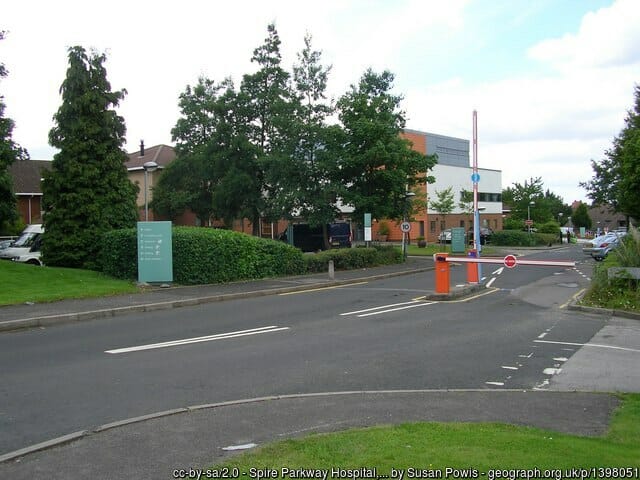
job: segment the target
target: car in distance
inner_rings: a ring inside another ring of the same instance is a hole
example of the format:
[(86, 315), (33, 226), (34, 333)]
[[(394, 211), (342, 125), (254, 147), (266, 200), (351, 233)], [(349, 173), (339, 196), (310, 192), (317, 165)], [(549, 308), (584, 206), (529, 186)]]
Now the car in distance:
[(441, 232), (438, 237), (439, 242), (444, 243), (451, 243), (452, 235), (452, 230), (450, 229), (446, 229)]
[(601, 261), (605, 259), (610, 252), (618, 247), (624, 238), (624, 234), (616, 232), (614, 232), (607, 235), (597, 243), (594, 242), (593, 246), (590, 253), (591, 257), (597, 261)]

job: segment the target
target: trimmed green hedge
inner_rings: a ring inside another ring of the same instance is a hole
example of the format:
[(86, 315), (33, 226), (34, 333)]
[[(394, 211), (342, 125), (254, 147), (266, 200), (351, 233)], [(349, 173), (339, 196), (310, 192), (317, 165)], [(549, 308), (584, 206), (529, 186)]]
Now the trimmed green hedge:
[(530, 233), (519, 230), (504, 230), (500, 231), (495, 231), (491, 237), (491, 244), (498, 246), (546, 246), (558, 241), (558, 236), (553, 234), (539, 233)]
[(325, 251), (315, 254), (310, 254), (305, 256), (306, 271), (310, 273), (326, 272), (330, 260), (334, 260), (334, 268), (337, 270), (347, 270), (365, 268), (375, 266), (402, 263), (403, 260), (401, 251), (397, 248), (384, 246), (380, 247), (363, 248), (339, 249)]
[[(348, 270), (402, 262), (402, 254), (398, 249), (391, 247), (358, 248), (330, 250), (316, 254), (304, 254), (299, 250), (282, 242), (259, 238), (232, 231), (195, 227), (173, 227), (172, 234), (174, 282), (185, 285), (216, 283), (327, 271), (329, 260), (333, 260), (335, 270)], [(137, 279), (137, 246), (136, 229), (113, 230), (103, 236), (101, 252), (98, 259), (100, 271), (115, 278)]]
[[(245, 234), (224, 230), (193, 227), (173, 227), (172, 232), (173, 260), (174, 281), (182, 285), (216, 283), (304, 273), (303, 254), (298, 250), (281, 242), (253, 237)], [(119, 278), (133, 279), (137, 278), (137, 246), (135, 229), (115, 230), (104, 235), (99, 262), (101, 270), (106, 274)]]

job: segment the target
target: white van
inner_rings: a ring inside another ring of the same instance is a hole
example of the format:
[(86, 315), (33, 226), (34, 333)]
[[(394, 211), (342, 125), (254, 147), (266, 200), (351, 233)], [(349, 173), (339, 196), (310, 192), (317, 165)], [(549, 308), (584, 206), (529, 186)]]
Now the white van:
[(10, 247), (0, 250), (0, 259), (17, 261), (39, 265), (42, 265), (40, 257), (41, 238), (44, 230), (41, 224), (36, 224), (32, 225), (28, 225), (23, 231), (19, 237)]

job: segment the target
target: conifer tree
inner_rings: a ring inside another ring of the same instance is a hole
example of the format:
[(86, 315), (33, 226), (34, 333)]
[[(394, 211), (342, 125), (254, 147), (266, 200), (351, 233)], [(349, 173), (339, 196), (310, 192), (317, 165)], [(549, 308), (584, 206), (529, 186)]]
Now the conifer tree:
[(136, 202), (137, 187), (129, 181), (124, 163), (128, 157), (123, 149), (126, 128), (123, 118), (116, 113), (115, 109), (126, 94), (125, 90), (112, 91), (104, 64), (107, 56), (93, 52), (89, 55), (81, 46), (74, 46), (68, 50), (69, 64), (65, 79), (61, 87), (62, 103), (54, 117), (54, 125), (49, 134), (50, 144), (60, 150), (53, 158), (52, 170), (44, 174), (43, 191), (45, 212), (44, 217), (43, 257), (45, 264), (81, 268), (94, 268), (100, 245), (101, 234), (112, 229), (133, 227), (138, 217)]

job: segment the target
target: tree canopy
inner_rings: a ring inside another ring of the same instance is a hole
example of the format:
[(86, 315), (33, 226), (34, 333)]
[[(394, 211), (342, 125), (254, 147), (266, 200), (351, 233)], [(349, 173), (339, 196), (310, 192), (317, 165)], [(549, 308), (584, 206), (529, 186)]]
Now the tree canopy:
[(136, 203), (137, 187), (129, 181), (124, 163), (128, 157), (123, 148), (126, 130), (124, 120), (114, 111), (126, 94), (124, 90), (112, 91), (104, 64), (106, 55), (95, 53), (88, 54), (83, 47), (75, 46), (68, 50), (69, 65), (61, 87), (62, 103), (54, 117), (54, 125), (49, 134), (49, 143), (60, 150), (55, 154), (50, 171), (44, 173), (43, 187), (45, 232), (43, 238), (43, 253), (45, 264), (59, 266), (93, 268), (100, 247), (99, 240), (102, 233), (114, 229), (134, 226), (138, 216)]
[[(254, 49), (251, 60), (258, 66), (254, 73), (244, 75), (238, 89), (229, 78), (220, 84), (203, 77), (196, 86), (187, 88), (180, 98), (181, 117), (172, 132), (178, 154), (173, 166), (165, 169), (154, 191), (153, 208), (160, 213), (174, 217), (189, 207), (203, 222), (211, 218), (222, 219), (228, 227), (235, 218), (249, 218), (257, 235), (260, 218), (271, 219), (302, 217), (313, 225), (327, 225), (339, 215), (338, 202), (355, 207), (355, 216), (368, 211), (378, 218), (399, 218), (403, 213), (406, 190), (433, 179), (426, 174), (435, 165), (435, 157), (428, 157), (412, 150), (409, 142), (399, 137), (405, 123), (404, 114), (399, 107), (401, 97), (391, 94), (393, 75), (388, 72), (377, 74), (369, 70), (336, 105), (325, 96), (331, 67), (322, 64), (320, 51), (313, 49), (311, 35), (305, 35), (303, 49), (299, 52), (291, 74), (282, 66), (279, 37), (274, 24), (270, 24), (263, 44)], [(329, 124), (337, 113), (341, 124)]]
[[(15, 221), (18, 217), (16, 206), (16, 200), (13, 191), (12, 179), (9, 173), (8, 169), (13, 162), (17, 160), (24, 160), (28, 159), (28, 155), (26, 151), (15, 143), (12, 138), (12, 134), (14, 127), (14, 121), (4, 116), (5, 109), (4, 96), (0, 95), (0, 228), (3, 228), (8, 223)], [(6, 77), (8, 73), (4, 64), (0, 62), (0, 79)], [(4, 39), (5, 32), (0, 31), (0, 40)]]
[(593, 179), (579, 184), (587, 190), (589, 198), (596, 204), (612, 206), (615, 211), (637, 219), (640, 218), (640, 85), (636, 85), (634, 93), (635, 99), (633, 107), (628, 111), (623, 129), (618, 136), (614, 138), (612, 148), (605, 151), (603, 160), (591, 162), (594, 173)]

